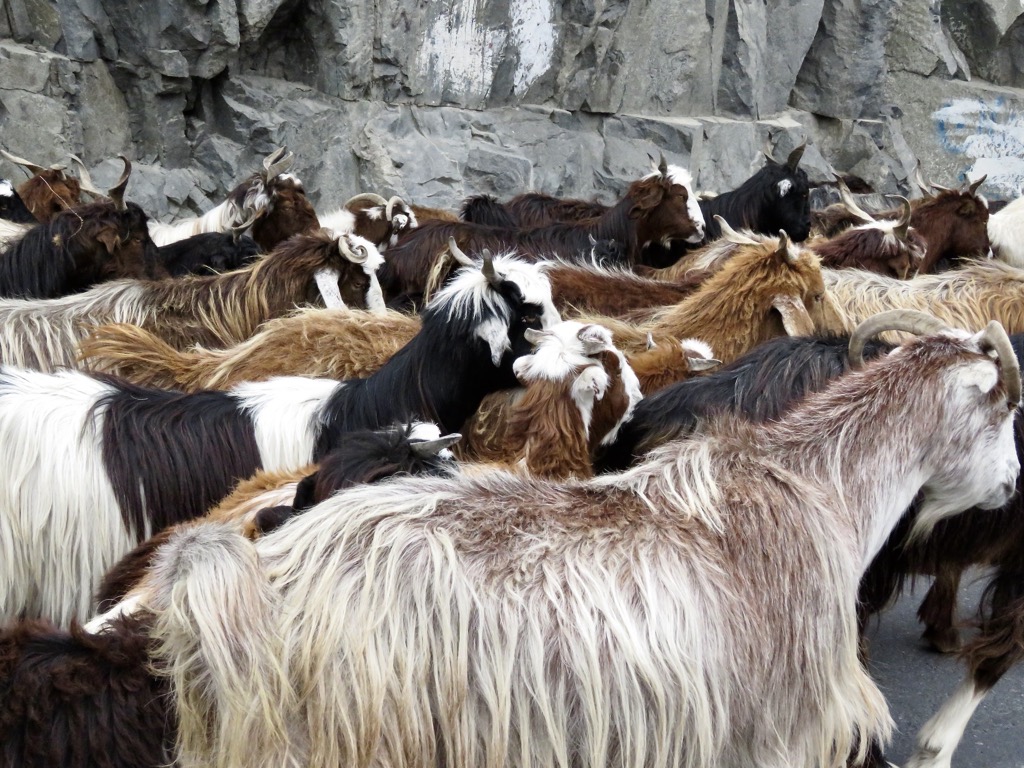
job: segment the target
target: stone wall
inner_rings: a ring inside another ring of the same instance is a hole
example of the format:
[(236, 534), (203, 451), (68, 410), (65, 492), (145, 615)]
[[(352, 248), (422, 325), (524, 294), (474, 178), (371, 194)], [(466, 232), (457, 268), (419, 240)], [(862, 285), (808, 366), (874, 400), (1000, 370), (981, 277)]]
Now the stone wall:
[[(0, 146), (42, 163), (65, 162), (69, 151), (81, 155), (101, 184), (117, 177), (119, 152), (137, 161), (128, 195), (162, 218), (206, 210), (277, 145), (286, 143), (297, 155), (296, 167), (317, 205), (327, 209), (359, 191), (397, 193), (424, 204), (451, 206), (475, 191), (507, 196), (525, 189), (611, 200), (659, 154), (691, 168), (701, 189), (732, 188), (761, 165), (763, 149), (781, 157), (807, 136), (811, 138), (804, 163), (815, 180), (828, 179), (833, 170), (855, 173), (885, 192), (909, 191), (907, 179), (919, 157), (929, 178), (948, 185), (988, 173), (987, 194), (1012, 198), (1024, 189), (1024, 8), (1018, 0), (455, 0), (165, 0), (149, 3), (121, 0), (3, 0), (0, 15)], [(21, 180), (22, 172), (0, 162), (0, 174)]]

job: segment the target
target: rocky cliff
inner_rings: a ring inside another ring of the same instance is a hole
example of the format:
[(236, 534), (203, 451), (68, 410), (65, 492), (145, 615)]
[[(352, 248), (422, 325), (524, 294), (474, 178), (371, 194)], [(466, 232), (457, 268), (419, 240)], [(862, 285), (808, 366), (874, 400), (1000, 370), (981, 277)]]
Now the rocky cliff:
[[(806, 136), (812, 140), (803, 162), (815, 179), (825, 179), (833, 169), (858, 174), (884, 192), (908, 191), (907, 177), (920, 157), (927, 177), (948, 185), (989, 173), (984, 192), (1001, 197), (1019, 196), (1024, 186), (1024, 3), (1018, 0), (311, 0), (4, 0), (0, 9), (0, 146), (41, 163), (65, 162), (68, 151), (82, 156), (99, 184), (113, 180), (120, 166), (110, 158), (124, 152), (138, 162), (128, 195), (162, 218), (205, 210), (277, 145), (286, 144), (297, 153), (296, 169), (319, 207), (336, 205), (358, 190), (397, 193), (423, 204), (451, 206), (475, 191), (506, 195), (526, 189), (611, 199), (648, 166), (648, 153), (691, 167), (700, 189), (731, 189), (760, 165), (765, 148), (781, 158)], [(20, 181), (22, 172), (0, 162), (0, 174)]]

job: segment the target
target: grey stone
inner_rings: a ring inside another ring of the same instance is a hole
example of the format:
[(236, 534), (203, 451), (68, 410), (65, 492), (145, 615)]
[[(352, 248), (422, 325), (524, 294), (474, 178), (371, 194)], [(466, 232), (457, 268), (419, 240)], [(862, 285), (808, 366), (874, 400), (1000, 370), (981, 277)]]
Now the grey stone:
[(78, 116), (81, 123), (83, 139), (82, 158), (87, 162), (94, 162), (129, 152), (131, 147), (130, 114), (123, 95), (117, 87), (104, 62), (96, 61), (82, 66)]
[(32, 32), (32, 42), (51, 49), (55, 47), (62, 36), (62, 32), (59, 13), (55, 5), (47, 0), (24, 0), (27, 16)]

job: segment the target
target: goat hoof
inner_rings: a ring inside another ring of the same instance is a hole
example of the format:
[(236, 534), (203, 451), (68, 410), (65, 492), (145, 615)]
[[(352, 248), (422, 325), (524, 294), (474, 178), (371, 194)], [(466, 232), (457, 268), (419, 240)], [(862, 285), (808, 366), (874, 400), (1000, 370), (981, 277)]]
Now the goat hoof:
[(940, 630), (932, 628), (928, 628), (923, 632), (922, 637), (929, 649), (936, 652), (946, 654), (958, 652), (961, 648), (961, 644), (958, 630), (949, 626), (948, 628)]

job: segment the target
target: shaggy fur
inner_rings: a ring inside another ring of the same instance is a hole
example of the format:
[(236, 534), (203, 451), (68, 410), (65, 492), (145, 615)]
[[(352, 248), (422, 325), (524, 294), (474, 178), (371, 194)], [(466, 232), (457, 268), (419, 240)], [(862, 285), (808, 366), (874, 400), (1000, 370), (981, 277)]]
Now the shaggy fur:
[(464, 252), (477, 255), (487, 248), (493, 252), (514, 248), (521, 254), (532, 259), (559, 256), (568, 260), (575, 260), (590, 254), (594, 241), (615, 240), (626, 245), (626, 264), (634, 264), (640, 260), (640, 250), (646, 243), (699, 238), (703, 233), (703, 221), (697, 208), (689, 204), (692, 197), (689, 173), (673, 166), (664, 173), (657, 172), (631, 184), (624, 197), (599, 218), (575, 224), (557, 224), (529, 230), (495, 228), (466, 223), (427, 222), (401, 239), (396, 247), (390, 251), (388, 261), (381, 275), (381, 283), (387, 298), (425, 293), (430, 277), (442, 255), (447, 252), (449, 239), (453, 238)]
[(99, 202), (60, 212), (47, 223), (36, 225), (21, 238), (0, 250), (0, 296), (12, 298), (54, 298), (83, 291), (98, 283), (118, 278), (157, 278), (167, 276), (146, 228), (147, 217), (137, 205), (130, 203), (121, 211), (112, 202)]
[(719, 360), (730, 361), (767, 339), (782, 335), (804, 335), (816, 331), (833, 330), (838, 321), (827, 298), (817, 255), (790, 243), (786, 249), (781, 248), (778, 238), (764, 238), (760, 244), (741, 246), (725, 265), (703, 282), (696, 292), (676, 305), (657, 309), (641, 322), (629, 324), (610, 318), (581, 314), (579, 320), (605, 325), (611, 329), (619, 347), (631, 354), (646, 349), (649, 333), (656, 339), (697, 337), (710, 345)]
[(876, 222), (849, 230), (829, 240), (808, 242), (808, 247), (819, 255), (823, 267), (836, 269), (851, 268), (867, 270), (898, 279), (906, 279), (916, 274), (923, 263), (927, 242), (913, 229), (909, 229), (905, 242), (893, 233), (893, 222)]
[(176, 277), (192, 274), (206, 274), (223, 272), (238, 269), (248, 265), (255, 261), (261, 252), (254, 240), (246, 235), (237, 238), (230, 233), (202, 233), (157, 248), (159, 258), (170, 275)]
[(313, 275), (323, 268), (337, 270), (342, 299), (355, 306), (366, 306), (367, 297), (374, 294), (375, 280), (368, 274), (381, 259), (369, 243), (361, 243), (370, 255), (362, 265), (354, 264), (340, 252), (337, 242), (325, 234), (297, 237), (247, 268), (224, 274), (157, 281), (120, 281), (100, 286), (80, 295), (47, 301), (0, 300), (0, 362), (47, 371), (76, 364), (76, 347), (92, 326), (115, 322), (128, 322), (148, 329), (172, 345), (182, 347), (197, 343), (223, 347), (247, 339), (264, 321), (287, 314), (300, 304), (323, 303)]
[(48, 223), (60, 213), (76, 207), (80, 204), (82, 191), (79, 180), (68, 176), (63, 170), (51, 169), (43, 169), (17, 187), (18, 194), (37, 222)]
[(642, 277), (622, 268), (599, 266), (595, 264), (575, 264), (563, 262), (552, 262), (544, 268), (552, 284), (553, 299), (561, 312), (572, 310), (622, 318), (635, 311), (677, 303), (693, 293), (708, 276), (707, 272), (691, 272), (679, 281), (672, 282)]
[[(321, 225), (337, 233), (352, 232), (374, 243), (382, 253), (389, 247), (395, 245), (402, 234), (418, 226), (418, 222), (415, 214), (407, 203), (398, 198), (383, 203), (377, 202), (364, 196), (357, 196), (350, 200), (340, 209), (319, 218)], [(391, 208), (391, 217), (387, 217), (388, 208)]]
[[(332, 766), (354, 764), (402, 766), (533, 765), (840, 766), (872, 738), (885, 738), (891, 727), (883, 697), (857, 660), (855, 603), (857, 580), (880, 541), (921, 487), (939, 515), (1005, 495), (1004, 482), (1018, 470), (1009, 437), (1010, 415), (996, 366), (973, 339), (931, 338), (841, 379), (772, 425), (724, 422), (702, 439), (666, 446), (643, 466), (611, 479), (553, 483), (498, 472), (449, 480), (416, 479), (345, 491), (255, 543), (255, 557), (218, 530), (161, 549), (167, 607), (157, 611), (162, 654), (176, 680), (184, 759), (213, 764)], [(183, 590), (218, 568), (232, 591), (191, 600)], [(253, 636), (227, 609), (237, 599), (272, 623)], [(257, 679), (246, 673), (247, 658), (284, 659), (275, 676)], [(214, 676), (236, 683), (212, 696), (191, 683)], [(241, 660), (211, 644), (228, 638), (246, 646)], [(251, 715), (278, 701), (277, 718), (264, 726)], [(192, 555), (180, 578), (172, 569), (179, 552)], [(236, 743), (222, 744), (211, 733), (245, 734)], [(984, 399), (971, 394), (975, 383), (992, 388)]]
[(641, 391), (647, 396), (677, 382), (687, 379), (718, 364), (710, 347), (702, 341), (687, 338), (681, 342), (672, 339), (659, 341), (651, 349), (641, 352), (635, 352), (628, 356), (629, 363), (639, 380)]
[(365, 378), (378, 370), (420, 331), (420, 318), (393, 312), (378, 314), (355, 310), (305, 309), (283, 318), (268, 321), (248, 340), (223, 350), (199, 348), (179, 351), (147, 331), (132, 325), (112, 325), (96, 328), (81, 344), (80, 357), (89, 369), (116, 374), (140, 385), (194, 391), (201, 389), (226, 389), (245, 381), (260, 381), (279, 375), (300, 375), (344, 379)]
[(0, 761), (0, 766), (7, 768), (163, 768), (174, 761), (175, 720), (167, 682), (150, 672), (149, 617), (144, 615), (115, 620), (102, 635), (91, 635), (75, 625), (68, 632), (41, 621), (21, 621), (0, 631)]

